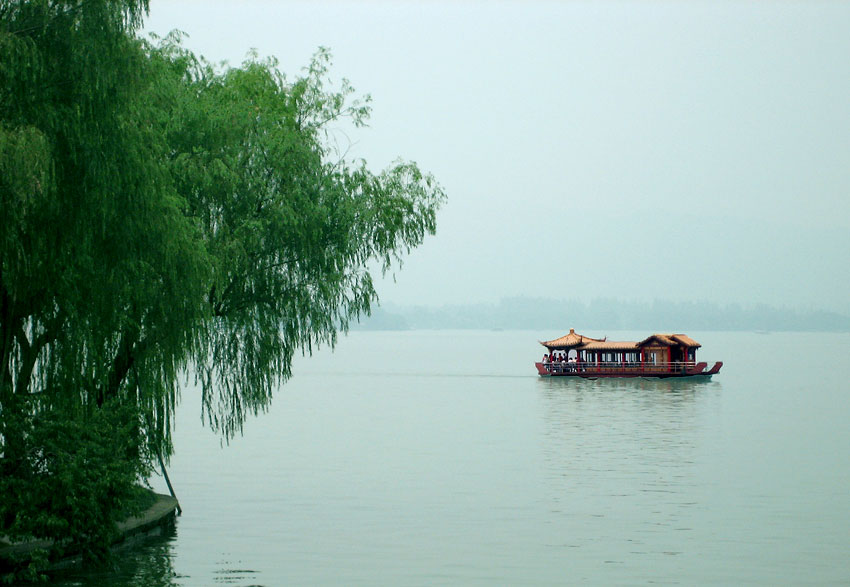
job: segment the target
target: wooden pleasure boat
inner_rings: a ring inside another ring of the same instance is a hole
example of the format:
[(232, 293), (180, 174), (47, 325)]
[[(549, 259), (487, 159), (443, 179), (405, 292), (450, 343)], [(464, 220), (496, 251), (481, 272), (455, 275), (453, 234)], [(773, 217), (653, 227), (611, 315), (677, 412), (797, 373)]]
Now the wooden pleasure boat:
[(709, 377), (719, 372), (724, 363), (717, 361), (711, 369), (707, 370), (707, 362), (696, 362), (696, 350), (702, 346), (685, 334), (653, 334), (640, 342), (620, 341), (609, 341), (605, 338), (597, 339), (575, 333), (573, 328), (569, 333), (559, 338), (541, 343), (548, 351), (540, 362), (534, 363), (540, 376), (567, 376), (587, 378), (612, 377), (651, 377), (660, 378), (683, 377)]

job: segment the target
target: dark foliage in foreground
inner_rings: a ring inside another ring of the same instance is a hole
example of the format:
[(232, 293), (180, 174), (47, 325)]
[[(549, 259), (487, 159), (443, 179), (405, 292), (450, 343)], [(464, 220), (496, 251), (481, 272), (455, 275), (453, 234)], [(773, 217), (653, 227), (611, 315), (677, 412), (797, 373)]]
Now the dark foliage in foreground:
[(444, 197), (439, 186), (411, 162), (397, 162), (381, 173), (372, 173), (363, 162), (350, 162), (335, 146), (334, 125), (364, 126), (369, 114), (368, 98), (356, 99), (347, 81), (335, 87), (328, 79), (329, 55), (321, 49), (302, 76), (289, 81), (272, 61), (251, 57), (239, 67), (216, 69), (182, 47), (178, 35), (148, 43), (134, 36), (148, 7), (145, 0), (0, 1), (0, 474), (3, 496), (0, 532), (15, 540), (31, 537), (76, 542), (97, 559), (113, 532), (116, 516), (132, 502), (132, 488), (158, 454), (168, 459), (179, 375), (192, 373), (202, 384), (201, 410), (207, 422), (226, 439), (240, 431), (246, 417), (268, 407), (274, 387), (289, 378), (292, 356), (317, 344), (332, 344), (353, 318), (368, 313), (376, 299), (370, 269), (386, 270), (435, 229), (436, 212)]

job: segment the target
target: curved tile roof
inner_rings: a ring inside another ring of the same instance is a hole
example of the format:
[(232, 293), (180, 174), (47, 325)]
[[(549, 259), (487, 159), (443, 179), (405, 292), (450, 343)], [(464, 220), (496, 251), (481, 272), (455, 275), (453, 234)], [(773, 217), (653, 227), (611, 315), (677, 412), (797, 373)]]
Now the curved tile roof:
[(639, 347), (637, 342), (629, 341), (609, 341), (605, 340), (605, 341), (587, 343), (582, 348), (582, 350), (607, 350), (630, 351), (637, 351)]
[(689, 347), (702, 347), (699, 343), (687, 336), (683, 334), (674, 334), (669, 336), (675, 340), (676, 340), (682, 344)]
[(684, 345), (682, 346), (698, 348), (702, 346), (699, 343), (684, 334), (657, 334), (651, 335), (639, 343), (640, 347), (645, 345), (654, 339), (664, 345), (669, 346)]
[(561, 350), (578, 348), (589, 350), (636, 350), (654, 341), (666, 346), (681, 346), (696, 348), (702, 347), (699, 343), (684, 334), (653, 334), (640, 342), (626, 341), (608, 341), (607, 338), (597, 339), (575, 333), (574, 329), (570, 329), (569, 333), (559, 338), (548, 341), (541, 341), (540, 344), (551, 350), (556, 349)]
[(596, 339), (575, 333), (574, 329), (571, 328), (568, 334), (556, 339), (540, 343), (548, 348), (573, 348), (578, 347), (590, 342), (604, 342), (604, 339)]

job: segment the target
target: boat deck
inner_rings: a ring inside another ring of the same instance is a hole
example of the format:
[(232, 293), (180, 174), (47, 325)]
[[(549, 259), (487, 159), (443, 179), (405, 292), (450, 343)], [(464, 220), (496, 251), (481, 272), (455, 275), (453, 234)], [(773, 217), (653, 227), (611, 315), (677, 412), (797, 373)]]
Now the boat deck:
[(718, 372), (722, 366), (723, 362), (717, 362), (710, 370), (706, 370), (707, 363), (682, 362), (655, 364), (644, 364), (637, 362), (600, 362), (596, 363), (564, 362), (555, 361), (551, 362), (535, 362), (539, 375), (544, 376), (568, 376), (588, 378), (611, 377), (655, 377), (659, 378), (678, 377), (710, 376)]

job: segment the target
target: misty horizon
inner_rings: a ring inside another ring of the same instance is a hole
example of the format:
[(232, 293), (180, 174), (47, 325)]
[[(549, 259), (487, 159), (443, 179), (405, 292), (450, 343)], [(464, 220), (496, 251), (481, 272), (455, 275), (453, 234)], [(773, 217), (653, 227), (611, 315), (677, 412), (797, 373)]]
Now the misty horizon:
[(712, 302), (675, 302), (668, 300), (655, 300), (647, 302), (606, 299), (601, 298), (588, 301), (522, 297), (504, 298), (495, 304), (482, 303), (448, 304), (437, 306), (409, 306), (390, 303), (374, 308), (371, 316), (362, 318), (351, 327), (356, 330), (410, 330), (465, 329), (530, 330), (558, 332), (573, 328), (598, 334), (608, 330), (636, 330), (657, 332), (710, 331), (739, 331), (850, 332), (850, 316), (820, 309), (776, 307), (761, 303), (749, 304), (720, 304)]

